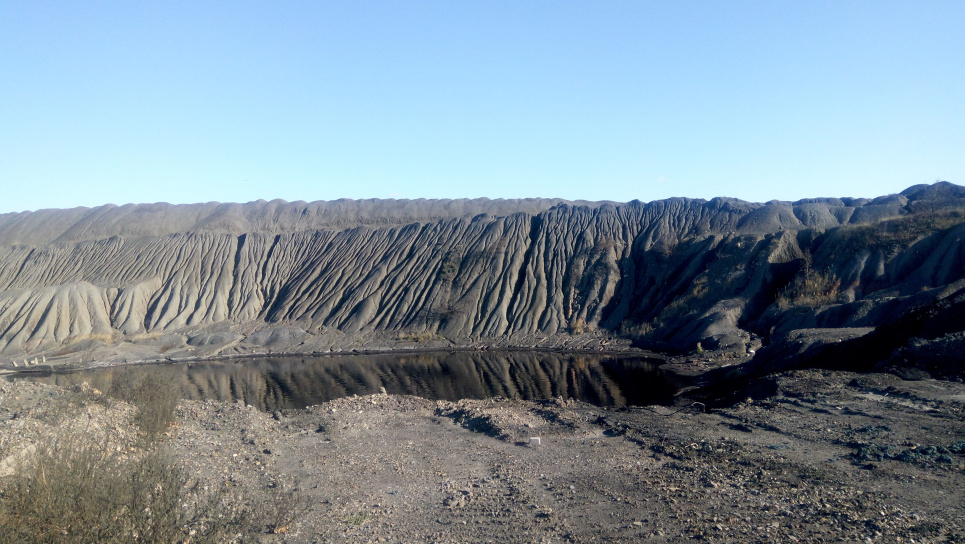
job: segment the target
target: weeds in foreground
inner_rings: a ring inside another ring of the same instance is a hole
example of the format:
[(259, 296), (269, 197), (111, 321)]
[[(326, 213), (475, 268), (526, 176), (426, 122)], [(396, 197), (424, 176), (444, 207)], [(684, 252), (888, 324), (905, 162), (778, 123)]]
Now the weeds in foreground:
[(0, 482), (0, 543), (27, 542), (33, 543), (150, 542), (216, 542), (243, 522), (243, 517), (221, 509), (210, 509), (208, 504), (190, 503), (196, 489), (189, 485), (185, 475), (162, 450), (156, 450), (128, 459), (116, 450), (87, 441), (74, 435), (63, 435), (38, 446), (35, 455), (18, 473)]
[(181, 392), (157, 370), (146, 371), (139, 369), (131, 369), (117, 374), (107, 395), (127, 402), (135, 406), (137, 410), (134, 421), (142, 433), (148, 444), (155, 443), (175, 421), (177, 405)]
[[(289, 486), (277, 486), (255, 497), (217, 487), (209, 488), (190, 478), (162, 443), (154, 443), (147, 450), (131, 450), (89, 433), (65, 426), (56, 429), (33, 448), (33, 453), (20, 464), (16, 473), (0, 479), (0, 543), (165, 543), (250, 542), (267, 532), (284, 533), (307, 506), (302, 495)], [(72, 403), (83, 407), (85, 397), (74, 393)]]

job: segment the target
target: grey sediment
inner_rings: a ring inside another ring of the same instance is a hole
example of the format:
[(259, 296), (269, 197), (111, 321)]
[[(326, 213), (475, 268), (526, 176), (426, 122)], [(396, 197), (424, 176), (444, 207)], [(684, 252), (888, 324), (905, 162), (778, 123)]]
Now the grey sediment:
[(0, 214), (0, 372), (16, 372), (44, 360), (76, 367), (253, 356), (495, 349), (538, 349), (627, 353), (637, 350), (668, 354), (667, 367), (684, 376), (763, 373), (816, 364), (829, 357), (849, 369), (904, 368), (939, 376), (961, 376), (956, 356), (965, 343), (965, 188), (945, 181), (875, 198), (815, 198), (792, 202), (751, 203), (729, 198), (707, 200), (678, 198), (652, 202), (573, 202), (556, 199), (490, 200), (387, 200), (176, 205), (150, 204)]

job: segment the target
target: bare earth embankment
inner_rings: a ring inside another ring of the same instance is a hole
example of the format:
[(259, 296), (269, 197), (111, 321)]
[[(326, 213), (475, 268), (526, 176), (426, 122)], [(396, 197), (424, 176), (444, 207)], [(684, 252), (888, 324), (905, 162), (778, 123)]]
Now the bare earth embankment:
[[(180, 403), (175, 423), (159, 441), (193, 480), (267, 514), (267, 520), (249, 527), (248, 540), (270, 542), (675, 542), (698, 540), (723, 542), (961, 542), (965, 530), (965, 384), (936, 380), (905, 381), (889, 374), (859, 374), (805, 370), (776, 375), (777, 395), (704, 411), (700, 405), (606, 409), (566, 401), (526, 402), (501, 399), (452, 403), (381, 394), (338, 400), (303, 410), (268, 414), (240, 404), (188, 401)], [(0, 382), (0, 471), (8, 472), (44, 437), (70, 427), (96, 433), (135, 457), (144, 449), (127, 403), (102, 399), (98, 393), (22, 382)]]

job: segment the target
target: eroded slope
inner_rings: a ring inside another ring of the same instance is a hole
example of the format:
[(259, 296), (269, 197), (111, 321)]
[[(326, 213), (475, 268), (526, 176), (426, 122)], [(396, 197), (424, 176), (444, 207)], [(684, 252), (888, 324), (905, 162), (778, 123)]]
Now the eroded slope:
[(721, 197), (712, 201), (676, 199), (646, 203), (571, 203), (555, 200), (256, 202), (246, 204), (152, 205), (53, 210), (0, 216), (0, 352), (12, 359), (39, 355), (81, 357), (106, 346), (133, 359), (168, 354), (240, 352), (260, 349), (326, 351), (421, 341), (436, 345), (534, 345), (547, 338), (621, 338), (649, 347), (691, 350), (697, 345), (744, 350), (757, 340), (807, 327), (875, 327), (888, 313), (933, 302), (954, 293), (965, 272), (964, 226), (965, 188), (943, 182), (876, 199), (824, 199), (756, 204)]

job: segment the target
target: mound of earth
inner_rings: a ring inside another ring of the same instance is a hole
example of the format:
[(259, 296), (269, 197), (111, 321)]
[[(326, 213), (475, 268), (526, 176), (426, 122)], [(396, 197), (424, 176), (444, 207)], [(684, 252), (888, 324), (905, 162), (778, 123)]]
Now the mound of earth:
[[(556, 199), (287, 202), (280, 201), (227, 204), (109, 206), (0, 215), (0, 370), (18, 370), (38, 360), (53, 367), (273, 353), (320, 353), (409, 349), (523, 347), (609, 350), (639, 348), (680, 353), (709, 349), (741, 355), (800, 336), (796, 331), (876, 328), (958, 300), (965, 281), (965, 187), (941, 181), (876, 198), (819, 198), (790, 202), (750, 203), (728, 198), (701, 200), (678, 198), (646, 203), (570, 202)], [(895, 343), (887, 330), (865, 352), (878, 358), (866, 364), (901, 364), (912, 355), (924, 357), (938, 374), (959, 343), (929, 333), (956, 334), (965, 330), (955, 311), (928, 314), (941, 326)], [(795, 351), (796, 344), (776, 348), (772, 353)]]

